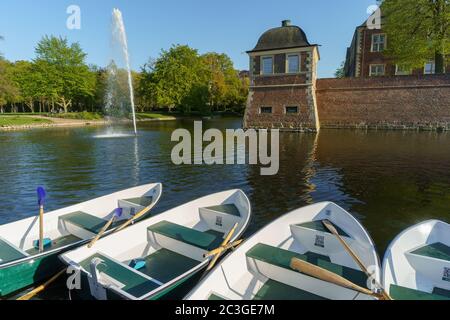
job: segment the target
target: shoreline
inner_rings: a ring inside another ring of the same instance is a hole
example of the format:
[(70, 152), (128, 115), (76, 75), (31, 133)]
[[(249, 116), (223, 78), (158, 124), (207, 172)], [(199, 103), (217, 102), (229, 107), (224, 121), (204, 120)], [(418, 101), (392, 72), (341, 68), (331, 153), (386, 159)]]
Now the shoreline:
[[(22, 125), (0, 126), (0, 132), (17, 131), (37, 129), (73, 127), (96, 126), (105, 126), (109, 124), (109, 122), (105, 120), (88, 120), (68, 119), (54, 118), (39, 116), (29, 116), (35, 118), (45, 119), (51, 121), (51, 123), (45, 123)], [(174, 121), (178, 119), (175, 117), (166, 117), (162, 118), (145, 119), (137, 120), (137, 123), (142, 122), (153, 122)]]

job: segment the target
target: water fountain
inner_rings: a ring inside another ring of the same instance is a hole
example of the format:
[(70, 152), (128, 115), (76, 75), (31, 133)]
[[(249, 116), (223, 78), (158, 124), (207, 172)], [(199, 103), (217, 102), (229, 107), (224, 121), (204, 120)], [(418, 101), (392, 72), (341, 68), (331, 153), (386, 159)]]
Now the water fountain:
[(113, 9), (112, 18), (112, 52), (118, 54), (117, 60), (123, 60), (124, 66), (122, 70), (117, 64), (115, 59), (112, 59), (107, 68), (108, 74), (108, 78), (105, 99), (105, 113), (110, 125), (105, 134), (95, 136), (98, 138), (113, 138), (130, 136), (129, 134), (119, 133), (114, 129), (115, 123), (122, 123), (124, 118), (128, 117), (130, 108), (133, 122), (134, 135), (137, 136), (137, 132), (135, 108), (134, 94), (127, 38), (125, 27), (121, 11), (118, 9)]

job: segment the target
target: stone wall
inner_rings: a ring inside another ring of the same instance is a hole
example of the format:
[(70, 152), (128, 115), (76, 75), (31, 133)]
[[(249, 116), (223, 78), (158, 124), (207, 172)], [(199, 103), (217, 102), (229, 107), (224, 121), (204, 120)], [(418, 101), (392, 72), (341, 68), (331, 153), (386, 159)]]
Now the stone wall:
[(444, 75), (422, 76), (418, 75), (410, 76), (369, 78), (321, 79), (317, 80), (316, 91), (319, 117), (322, 128), (362, 128), (385, 129), (419, 129), (434, 130), (445, 129), (450, 130), (450, 74)]
[[(308, 92), (309, 88), (305, 87), (292, 89), (287, 87), (280, 87), (278, 88), (261, 88), (252, 90), (248, 103), (251, 107), (247, 108), (245, 127), (261, 129), (266, 128), (271, 128), (295, 130), (315, 130), (314, 115), (308, 105)], [(261, 114), (259, 108), (255, 106), (272, 106), (273, 114)], [(286, 114), (285, 109), (286, 106), (298, 106), (300, 111), (296, 114)]]

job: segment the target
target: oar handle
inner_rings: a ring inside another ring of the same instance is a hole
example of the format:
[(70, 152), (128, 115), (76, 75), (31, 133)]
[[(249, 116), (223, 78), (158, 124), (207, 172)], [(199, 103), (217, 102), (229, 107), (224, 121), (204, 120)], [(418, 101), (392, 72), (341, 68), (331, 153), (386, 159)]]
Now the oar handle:
[(88, 244), (88, 248), (92, 248), (95, 244), (104, 234), (110, 227), (116, 219), (116, 216), (113, 216), (104, 226), (93, 240)]
[(44, 207), (45, 206), (41, 205), (39, 207), (39, 251), (40, 253), (44, 252)]
[(55, 281), (66, 272), (67, 269), (64, 269), (62, 270), (51, 278), (46, 282), (43, 284), (39, 286), (30, 292), (18, 298), (17, 300), (25, 301), (31, 299), (39, 293), (43, 291), (51, 284)]
[(149, 212), (156, 204), (156, 202), (154, 202), (147, 207), (142, 210), (133, 217), (119, 227), (117, 228), (115, 232), (118, 232), (124, 229), (134, 222), (134, 221), (138, 219)]
[[(338, 232), (332, 223), (328, 220), (323, 220), (322, 222), (325, 227), (334, 235), (335, 235), (344, 248), (354, 260), (358, 265), (362, 271), (366, 274), (369, 279), (374, 275), (370, 273), (362, 261), (359, 257), (354, 251), (339, 234)], [(381, 291), (381, 293), (385, 299), (389, 300), (393, 300), (390, 296), (382, 286), (376, 279), (375, 280), (374, 278), (375, 284)]]
[(217, 248), (203, 255), (204, 258), (206, 258), (222, 253), (222, 252), (235, 247), (239, 246), (243, 241), (244, 240), (239, 240), (227, 245), (226, 246)]
[(304, 261), (297, 258), (293, 258), (290, 265), (292, 269), (300, 272), (312, 277), (349, 289), (372, 296), (378, 296), (368, 289), (361, 287), (338, 275), (322, 268), (309, 263), (309, 262)]

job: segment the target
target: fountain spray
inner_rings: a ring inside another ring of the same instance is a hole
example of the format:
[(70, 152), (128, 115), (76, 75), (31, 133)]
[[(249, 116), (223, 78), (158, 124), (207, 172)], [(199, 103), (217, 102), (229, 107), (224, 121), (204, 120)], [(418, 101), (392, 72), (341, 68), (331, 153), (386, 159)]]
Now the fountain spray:
[(131, 69), (129, 55), (127, 39), (126, 32), (121, 11), (115, 8), (113, 11), (113, 34), (114, 38), (118, 41), (121, 46), (123, 55), (125, 61), (128, 74), (128, 81), (132, 111), (133, 122), (134, 130), (134, 134), (137, 135), (136, 117), (135, 110), (134, 94)]

